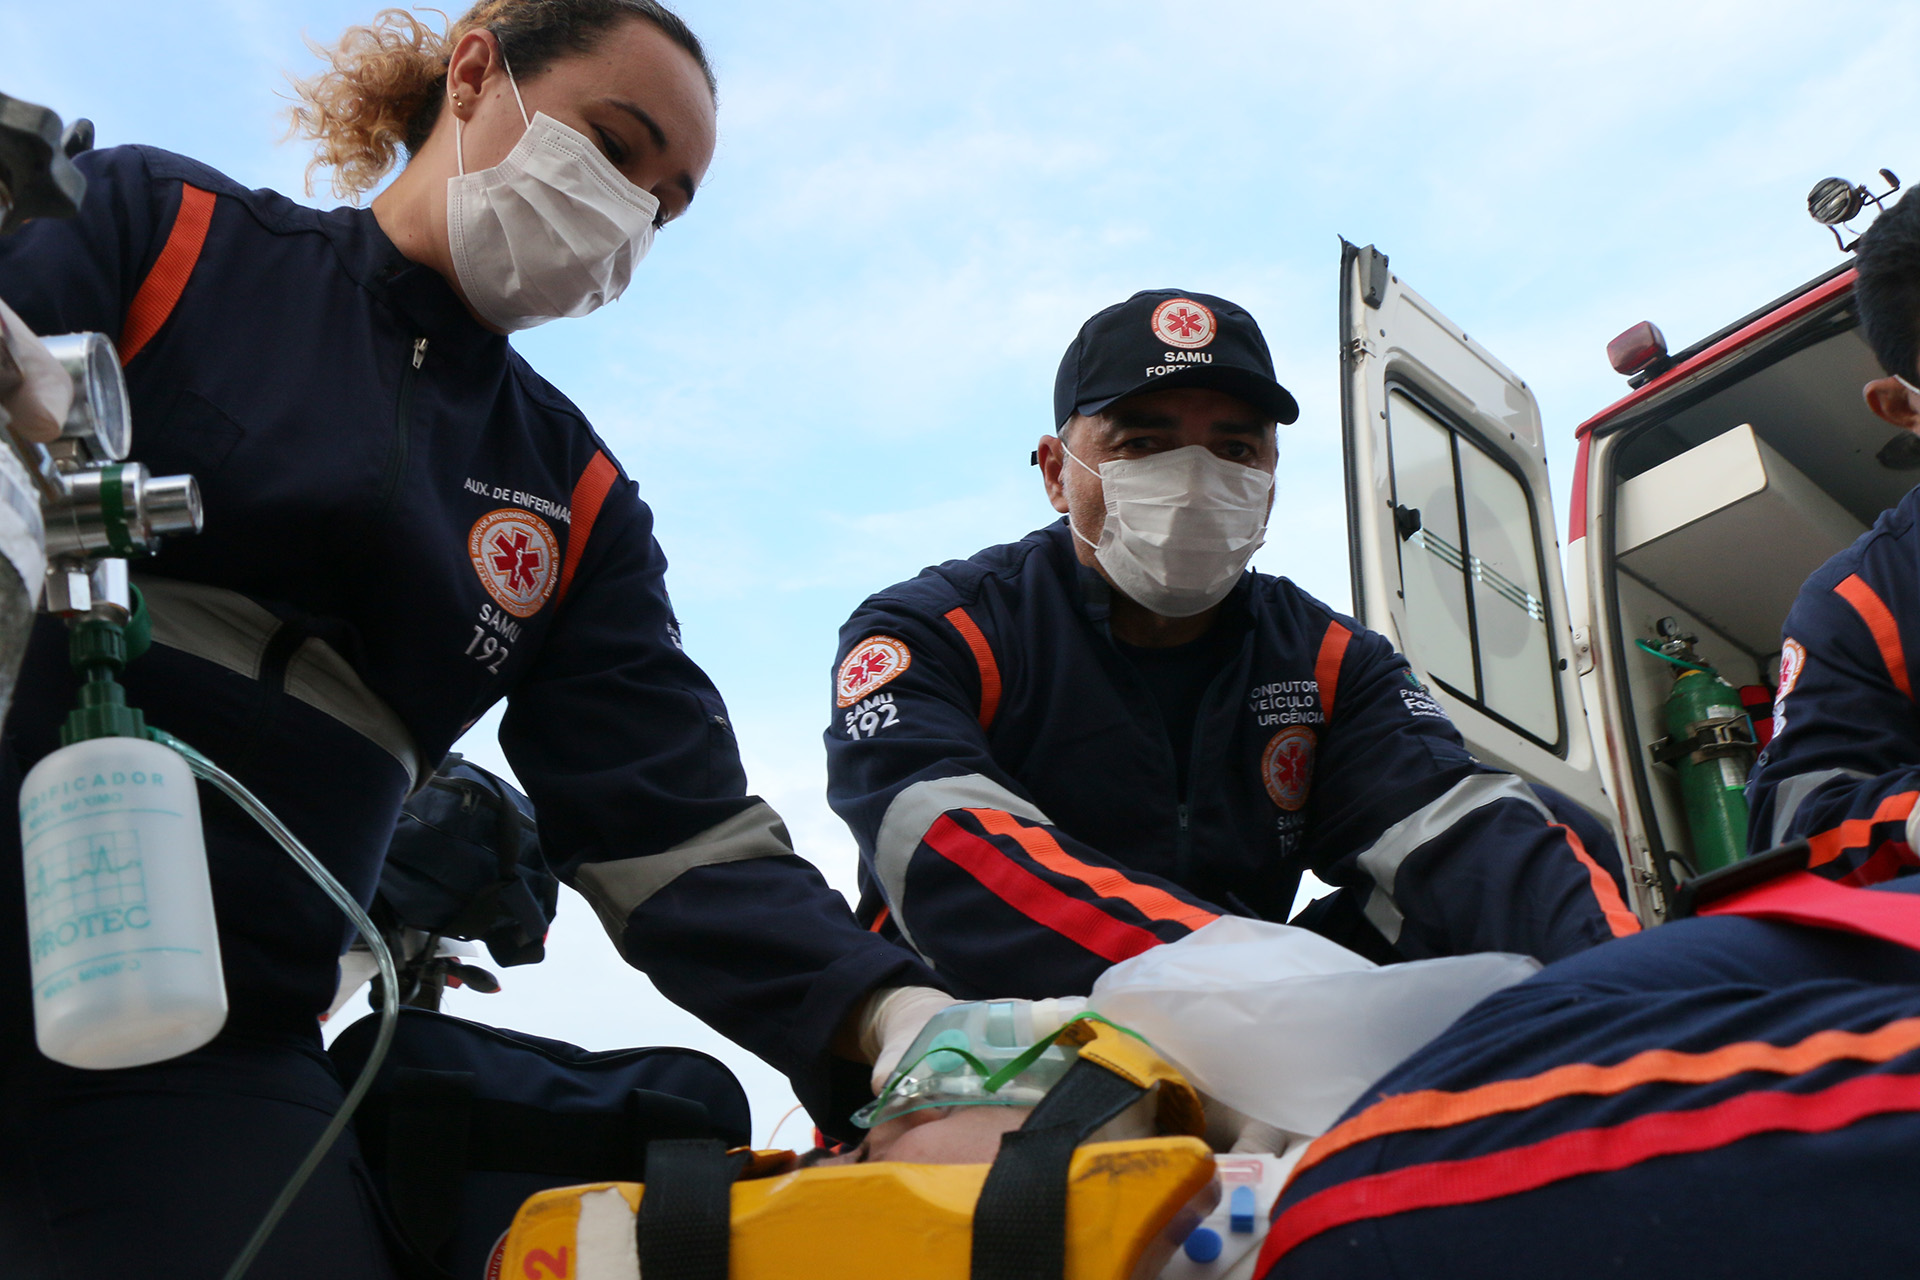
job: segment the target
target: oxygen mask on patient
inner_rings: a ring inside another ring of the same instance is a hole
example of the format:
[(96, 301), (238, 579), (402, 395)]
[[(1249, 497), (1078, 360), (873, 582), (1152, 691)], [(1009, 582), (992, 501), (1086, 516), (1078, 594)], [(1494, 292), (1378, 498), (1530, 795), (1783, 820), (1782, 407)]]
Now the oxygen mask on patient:
[(1017, 1000), (968, 1002), (949, 1006), (928, 1021), (877, 1098), (851, 1116), (855, 1125), (870, 1129), (895, 1118), (923, 1110), (961, 1106), (1034, 1106), (1066, 1073), (1078, 1057), (1077, 1047), (1055, 1043), (1061, 1029), (1084, 1011), (1085, 1001), (1078, 998), (1033, 1001)]

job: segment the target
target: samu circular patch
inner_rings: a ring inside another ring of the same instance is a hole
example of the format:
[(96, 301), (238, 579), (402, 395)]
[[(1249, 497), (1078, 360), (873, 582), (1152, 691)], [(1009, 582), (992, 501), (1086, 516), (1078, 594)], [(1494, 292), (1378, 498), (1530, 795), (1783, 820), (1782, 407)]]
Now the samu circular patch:
[(850, 651), (840, 666), (836, 678), (836, 703), (841, 708), (848, 707), (874, 692), (906, 671), (911, 663), (910, 649), (905, 642), (895, 637), (881, 635), (871, 637), (861, 642)]
[(1282, 729), (1274, 735), (1263, 752), (1261, 770), (1264, 785), (1274, 804), (1282, 810), (1297, 811), (1305, 804), (1309, 790), (1317, 741), (1315, 732), (1310, 726), (1296, 725)]
[(481, 582), (500, 608), (517, 617), (530, 617), (544, 605), (554, 588), (559, 550), (556, 538), (543, 519), (521, 508), (500, 508), (481, 517), (471, 528), (468, 551)]
[(1208, 345), (1215, 336), (1218, 327), (1213, 312), (1205, 306), (1189, 299), (1175, 298), (1161, 303), (1152, 313), (1151, 326), (1155, 336), (1168, 345), (1183, 349), (1195, 349)]

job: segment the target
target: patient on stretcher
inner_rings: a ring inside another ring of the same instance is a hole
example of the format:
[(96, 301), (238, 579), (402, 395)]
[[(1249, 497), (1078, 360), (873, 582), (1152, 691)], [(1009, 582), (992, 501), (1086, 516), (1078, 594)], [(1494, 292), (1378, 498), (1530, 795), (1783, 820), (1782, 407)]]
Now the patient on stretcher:
[[(926, 1163), (984, 1163), (1075, 1062), (1073, 1023), (1088, 1018), (1124, 1031), (1173, 1064), (1205, 1101), (1206, 1140), (1215, 1151), (1282, 1155), (1324, 1130), (1372, 1081), (1485, 995), (1526, 977), (1539, 966), (1524, 957), (1478, 955), (1381, 967), (1307, 930), (1231, 917), (1111, 968), (1086, 999), (975, 1002), (951, 1007), (930, 1021), (876, 1100), (854, 1117), (869, 1135), (851, 1151), (809, 1153), (807, 1163), (857, 1163), (880, 1160)], [(1101, 1128), (1094, 1142), (1153, 1136), (1154, 1106), (1148, 1097)]]

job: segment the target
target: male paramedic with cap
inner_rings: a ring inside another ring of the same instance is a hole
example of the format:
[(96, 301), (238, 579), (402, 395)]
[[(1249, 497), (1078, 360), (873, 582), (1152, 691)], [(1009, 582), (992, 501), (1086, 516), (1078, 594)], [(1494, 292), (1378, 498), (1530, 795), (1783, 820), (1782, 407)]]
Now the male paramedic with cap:
[[(1810, 870), (1855, 884), (1886, 880), (1915, 866), (1916, 799), (1920, 797), (1920, 731), (1909, 655), (1920, 653), (1920, 489), (1878, 518), (1870, 532), (1810, 576), (1785, 621), (1772, 737), (1749, 783), (1751, 851), (1806, 837), (1812, 845)], [(1858, 243), (1855, 301), (1865, 338), (1888, 376), (1866, 384), (1862, 392), (1870, 410), (1895, 427), (1920, 432), (1920, 201), (1909, 195), (1879, 217)]]
[(1263, 536), (1274, 488), (1276, 425), (1298, 417), (1251, 315), (1223, 298), (1158, 290), (1106, 308), (1084, 325), (1059, 367), (1051, 434), (1034, 455), (1059, 521), (1018, 541), (934, 568), (869, 598), (842, 629), (828, 733), (829, 801), (854, 831), (862, 854), (863, 920), (916, 948), (960, 996), (1035, 997), (1085, 991), (1106, 966), (1202, 927), (1225, 912), (1284, 921), (1306, 869), (1342, 889), (1302, 921), (1379, 960), (1505, 949), (1551, 960), (1638, 929), (1607, 866), (1618, 863), (1600, 827), (1582, 814), (1557, 819), (1524, 782), (1476, 763), (1442, 711), (1387, 642), (1276, 577), (1244, 569)]

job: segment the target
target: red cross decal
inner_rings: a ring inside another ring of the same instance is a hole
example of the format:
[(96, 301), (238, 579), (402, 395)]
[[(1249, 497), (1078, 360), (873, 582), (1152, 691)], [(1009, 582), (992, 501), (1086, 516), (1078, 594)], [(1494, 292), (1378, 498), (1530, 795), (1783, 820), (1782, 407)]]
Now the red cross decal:
[(1298, 741), (1284, 744), (1275, 755), (1272, 766), (1276, 786), (1286, 793), (1294, 793), (1305, 785), (1304, 767), (1306, 763), (1304, 750)]
[(1165, 314), (1163, 323), (1166, 328), (1180, 338), (1190, 338), (1203, 329), (1205, 323), (1201, 316), (1186, 308), (1182, 307)]
[(495, 571), (504, 577), (508, 591), (530, 592), (535, 589), (537, 581), (535, 574), (543, 568), (543, 552), (537, 547), (529, 547), (530, 540), (526, 530), (515, 530), (510, 533), (497, 531), (492, 540), (491, 562)]

